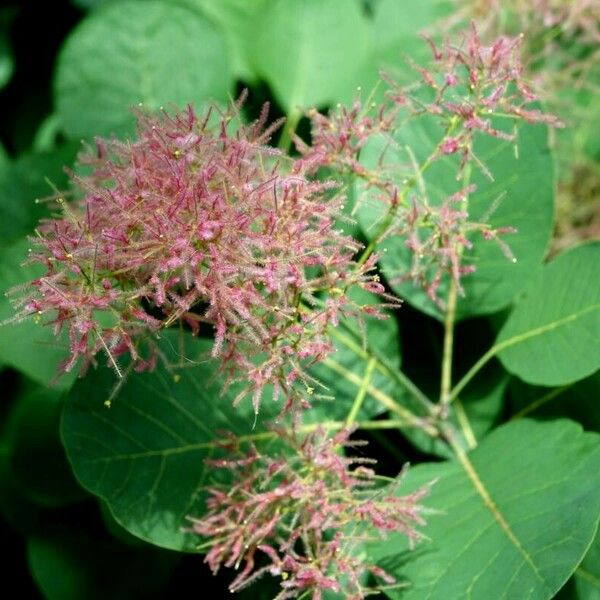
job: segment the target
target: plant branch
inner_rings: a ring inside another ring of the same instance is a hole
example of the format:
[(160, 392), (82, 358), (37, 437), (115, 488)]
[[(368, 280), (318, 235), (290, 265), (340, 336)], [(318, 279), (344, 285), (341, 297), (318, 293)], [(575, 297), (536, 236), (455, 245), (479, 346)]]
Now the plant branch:
[(351, 426), (354, 422), (360, 411), (366, 397), (368, 387), (371, 381), (376, 362), (376, 358), (371, 357), (368, 362), (365, 371), (362, 382), (346, 420), (347, 426)]
[(462, 403), (457, 399), (454, 404), (455, 414), (464, 438), (469, 448), (472, 449), (477, 446), (477, 440), (474, 432), (472, 428), (465, 410)]
[(448, 401), (449, 403), (453, 402), (468, 384), (483, 367), (502, 349), (502, 345), (494, 345), (476, 362), (454, 387), (449, 395)]
[[(438, 431), (423, 418), (419, 417), (403, 406), (390, 396), (375, 387), (368, 385), (366, 391), (381, 404), (390, 411), (405, 419), (410, 426), (420, 428), (432, 437), (438, 437)], [(323, 360), (324, 365), (343, 376), (349, 381), (356, 385), (360, 386), (362, 382), (361, 378), (351, 371), (347, 369), (342, 365), (330, 358)]]
[(453, 277), (450, 282), (449, 292), (444, 324), (444, 339), (442, 363), (441, 389), (440, 392), (440, 404), (443, 412), (446, 412), (448, 404), (450, 403), (450, 396), (452, 381), (452, 367), (453, 355), (454, 333), (454, 327), (456, 315), (457, 295), (458, 291), (456, 282)]
[(298, 109), (292, 109), (287, 119), (283, 129), (281, 135), (278, 145), (279, 149), (287, 153), (290, 149), (292, 144), (292, 139), (294, 135), (302, 114)]
[[(345, 335), (335, 328), (331, 328), (332, 337), (336, 338), (353, 351), (364, 358), (374, 359), (376, 368), (385, 375), (394, 381), (407, 391), (432, 415), (435, 409), (435, 404), (420, 390), (416, 384), (399, 369), (390, 367), (374, 350), (368, 347), (364, 348), (356, 341)], [(353, 337), (356, 337), (356, 332), (350, 329), (343, 321), (340, 325)]]
[(511, 417), (511, 420), (515, 420), (524, 417), (555, 398), (559, 396), (564, 392), (574, 386), (574, 383), (572, 383), (552, 390), (526, 406)]

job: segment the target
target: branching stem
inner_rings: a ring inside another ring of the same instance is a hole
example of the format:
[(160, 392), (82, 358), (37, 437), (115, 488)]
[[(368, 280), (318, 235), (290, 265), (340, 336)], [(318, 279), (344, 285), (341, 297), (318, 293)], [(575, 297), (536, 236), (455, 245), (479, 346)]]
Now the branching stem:
[(452, 381), (452, 364), (453, 358), (454, 328), (456, 316), (457, 294), (457, 284), (453, 277), (450, 282), (444, 325), (444, 337), (441, 380), (440, 403), (443, 411), (445, 412), (450, 402), (450, 397)]

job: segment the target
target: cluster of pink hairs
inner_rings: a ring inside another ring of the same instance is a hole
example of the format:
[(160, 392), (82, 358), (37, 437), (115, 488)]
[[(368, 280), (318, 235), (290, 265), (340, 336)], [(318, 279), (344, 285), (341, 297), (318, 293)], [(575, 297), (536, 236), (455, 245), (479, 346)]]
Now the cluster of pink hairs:
[[(200, 333), (207, 329), (214, 337), (212, 353), (224, 375), (224, 387), (242, 381), (238, 402), (249, 396), (257, 414), (267, 386), (296, 415), (308, 407), (314, 383), (309, 369), (333, 351), (329, 331), (343, 319), (368, 315), (385, 318), (385, 305), (392, 302), (376, 272), (378, 242), (396, 236), (415, 256), (409, 276), (436, 300), (441, 279), (446, 275), (457, 283), (474, 268), (461, 262), (462, 250), (472, 243), (467, 236), (474, 228), (488, 240), (513, 231), (509, 224), (501, 228), (469, 224), (468, 199), (474, 186), (460, 187), (438, 206), (423, 203), (412, 191), (414, 183), (364, 166), (359, 152), (377, 135), (392, 139), (406, 116), (438, 119), (445, 131), (427, 162), (456, 154), (459, 173), (477, 159), (473, 151), (474, 136), (483, 135), (510, 141), (515, 134), (494, 127), (492, 119), (499, 111), (518, 121), (558, 125), (556, 119), (528, 106), (535, 98), (524, 78), (518, 58), (520, 39), (501, 38), (489, 47), (483, 44), (474, 26), (457, 46), (445, 42), (440, 48), (427, 38), (433, 54), (432, 68), (416, 67), (422, 80), (414, 94), (392, 84), (381, 106), (360, 103), (325, 115), (311, 110), (312, 142), (295, 139), (299, 155), (291, 158), (267, 144), (278, 123), (266, 128), (267, 112), (249, 126), (239, 123), (240, 102), (225, 112), (213, 110), (200, 119), (191, 107), (174, 114), (164, 111), (157, 115), (137, 112), (138, 134), (134, 141), (101, 140), (80, 159), (89, 174), (72, 176), (76, 200), (57, 199), (61, 214), (41, 224), (29, 259), (46, 267), (21, 303), (21, 315), (49, 316), (57, 332), (67, 329), (71, 353), (62, 370), (94, 364), (100, 351), (120, 373), (119, 360), (126, 353), (137, 370), (155, 368), (156, 354), (149, 340), (163, 328), (178, 324)], [(229, 588), (236, 592), (266, 573), (281, 578), (279, 600), (310, 594), (317, 600), (328, 590), (357, 600), (374, 591), (363, 583), (367, 573), (391, 586), (395, 580), (376, 565), (367, 564), (355, 554), (357, 543), (392, 531), (404, 534), (411, 544), (422, 537), (416, 527), (423, 525), (421, 501), (429, 486), (404, 496), (397, 495), (397, 482), (382, 489), (370, 487), (378, 479), (370, 468), (342, 455), (351, 431), (346, 428), (329, 438), (322, 429), (302, 436), (298, 430), (278, 430), (278, 459), (232, 439), (220, 449), (227, 454), (211, 465), (230, 473), (226, 483), (210, 486), (207, 514), (192, 521), (192, 530), (203, 537), (211, 570), (245, 565)], [(366, 248), (339, 228), (345, 197), (335, 182), (348, 173), (360, 178), (386, 205), (387, 216)], [(354, 287), (382, 296), (384, 302), (363, 304), (351, 299)]]

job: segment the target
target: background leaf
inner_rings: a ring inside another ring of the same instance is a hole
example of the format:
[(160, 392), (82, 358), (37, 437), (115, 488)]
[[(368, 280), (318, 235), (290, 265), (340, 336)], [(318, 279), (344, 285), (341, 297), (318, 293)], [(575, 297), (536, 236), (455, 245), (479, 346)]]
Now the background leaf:
[(32, 575), (47, 600), (102, 600), (108, 598), (116, 600), (143, 599), (152, 597), (167, 583), (178, 555), (159, 552), (149, 547), (137, 548), (125, 546), (111, 539), (100, 540), (79, 528), (63, 523), (61, 527), (32, 536), (27, 542), (27, 558)]
[(13, 54), (10, 42), (10, 27), (16, 15), (16, 10), (12, 7), (0, 9), (0, 89), (6, 86), (10, 81), (14, 72), (15, 67)]
[(427, 62), (431, 59), (431, 51), (429, 47), (423, 40), (419, 39), (418, 34), (431, 30), (439, 19), (447, 15), (453, 8), (450, 2), (446, 0), (421, 0), (417, 3), (412, 3), (409, 11), (404, 3), (394, 0), (381, 0), (375, 5), (374, 18), (374, 32), (375, 48), (378, 66), (401, 83), (411, 83), (415, 78), (415, 73), (407, 63), (407, 57), (420, 64)]
[(277, 99), (288, 113), (299, 110), (350, 99), (355, 95), (357, 85), (364, 83), (364, 70), (370, 67), (371, 40), (369, 26), (356, 0), (304, 0), (300, 2), (285, 0), (270, 0), (265, 9), (257, 18), (255, 26), (255, 39), (252, 50), (253, 60), (256, 70), (271, 87)]
[[(518, 158), (513, 144), (486, 136), (477, 136), (474, 151), (494, 176), (494, 182), (475, 169), (471, 180), (478, 188), (469, 198), (470, 221), (478, 222), (501, 197), (497, 207), (487, 221), (494, 227), (515, 226), (518, 232), (505, 238), (518, 262), (512, 263), (495, 242), (483, 240), (480, 234), (469, 236), (474, 248), (464, 253), (464, 262), (475, 266), (477, 271), (461, 280), (466, 294), (458, 300), (457, 319), (495, 312), (508, 305), (529, 281), (533, 272), (539, 267), (546, 252), (553, 226), (553, 162), (548, 146), (546, 127), (526, 125), (519, 130)], [(411, 259), (403, 237), (391, 236), (381, 244), (382, 253), (380, 263), (395, 292), (420, 310), (441, 319), (442, 313), (421, 288), (416, 287), (409, 281), (399, 281), (407, 273)], [(434, 120), (419, 119), (402, 128), (396, 140), (399, 148), (386, 151), (383, 164), (397, 172), (399, 180), (406, 177), (406, 163), (410, 164), (410, 157), (402, 149), (409, 145), (420, 165), (432, 154), (443, 135), (440, 125)], [(463, 186), (456, 179), (458, 165), (454, 157), (437, 159), (422, 177), (431, 205), (439, 204)], [(385, 208), (383, 203), (367, 197), (359, 203), (358, 219), (367, 236), (371, 235)], [(385, 142), (381, 140), (367, 147), (360, 160), (371, 167), (379, 158)], [(448, 281), (446, 277), (440, 288), (440, 297), (444, 299)]]
[(40, 219), (51, 215), (45, 202), (34, 202), (52, 195), (56, 189), (63, 190), (67, 187), (67, 176), (63, 169), (72, 165), (79, 145), (72, 143), (66, 143), (45, 152), (34, 152), (23, 154), (16, 161), (0, 155), (0, 247), (5, 247), (28, 234), (32, 233), (33, 229)]
[(510, 383), (509, 392), (510, 404), (514, 417), (529, 416), (533, 418), (546, 420), (563, 416), (579, 422), (588, 430), (600, 432), (600, 404), (598, 400), (600, 396), (600, 371), (575, 383), (555, 388), (531, 386), (514, 377)]
[(272, 0), (220, 0), (216, 2), (212, 0), (185, 0), (190, 3), (199, 6), (216, 23), (222, 28), (226, 38), (231, 58), (233, 74), (239, 79), (246, 81), (253, 81), (256, 76), (252, 65), (250, 48), (256, 33), (256, 21), (267, 7), (267, 4)]
[(575, 586), (579, 600), (600, 600), (600, 533), (598, 533), (582, 562), (574, 573)]
[(597, 484), (597, 475), (600, 470), (600, 436), (583, 432), (579, 426), (567, 420), (548, 423), (523, 420), (502, 426), (491, 434), (470, 454), (446, 463), (420, 465), (410, 471), (400, 493), (439, 477), (425, 505), (441, 512), (429, 516), (426, 533), (430, 540), (423, 542), (413, 551), (402, 552), (404, 541), (397, 535), (370, 547), (369, 557), (410, 585), (405, 591), (387, 591), (388, 596), (405, 600), (432, 600), (469, 597), (473, 600), (488, 600), (492, 598), (528, 598), (532, 600), (551, 599), (575, 569), (594, 538), (600, 507), (600, 489)]
[(219, 31), (200, 12), (183, 5), (155, 0), (144, 2), (127, 1), (105, 6), (89, 14), (69, 37), (60, 55), (55, 82), (56, 105), (65, 131), (71, 137), (130, 133), (134, 124), (131, 108), (141, 102), (152, 110), (171, 103), (181, 108), (188, 103), (194, 103), (198, 108), (208, 100), (226, 101), (232, 85), (225, 40)]
[(577, 568), (572, 577), (556, 596), (556, 600), (600, 600), (600, 531), (594, 540), (582, 562)]
[(105, 367), (90, 373), (76, 384), (66, 401), (62, 422), (62, 438), (76, 476), (83, 486), (106, 502), (117, 522), (134, 535), (159, 546), (171, 549), (193, 551), (199, 539), (184, 532), (187, 515), (199, 516), (204, 509), (204, 487), (210, 480), (210, 469), (205, 468), (204, 459), (211, 454), (216, 436), (225, 431), (246, 435), (263, 431), (264, 423), (282, 408), (265, 399), (255, 427), (254, 418), (248, 402), (237, 408), (232, 406), (235, 390), (221, 398), (221, 382), (217, 376), (217, 362), (205, 358), (213, 342), (181, 334), (164, 332), (161, 350), (173, 365), (170, 371), (164, 369), (142, 374), (131, 373), (109, 409), (104, 404), (115, 382), (115, 373)]
[(80, 500), (87, 495), (75, 481), (59, 438), (59, 424), (61, 408), (60, 395), (57, 391), (50, 391), (29, 385), (31, 389), (22, 394), (11, 412), (8, 434), (10, 441), (8, 449), (8, 457), (13, 481), (24, 497), (43, 506), (50, 507), (60, 507)]
[[(16, 313), (6, 294), (15, 287), (30, 281), (41, 274), (43, 270), (40, 265), (22, 265), (26, 260), (30, 243), (26, 240), (21, 240), (3, 251), (0, 260), (0, 324), (0, 359), (0, 363), (13, 367), (40, 384), (47, 385), (53, 382), (58, 390), (68, 389), (72, 384), (76, 376), (75, 371), (58, 378), (60, 364), (68, 355), (68, 344), (64, 336), (56, 337), (51, 326), (46, 326), (41, 322), (37, 323), (33, 317), (18, 322), (8, 323), (2, 322), (12, 319)], [(18, 298), (18, 293), (14, 292), (10, 296)]]
[(590, 242), (566, 251), (544, 267), (528, 288), (523, 298), (519, 300), (496, 340), (499, 358), (507, 370), (529, 383), (540, 385), (555, 386), (567, 384), (590, 375), (600, 368), (600, 254), (600, 242)]

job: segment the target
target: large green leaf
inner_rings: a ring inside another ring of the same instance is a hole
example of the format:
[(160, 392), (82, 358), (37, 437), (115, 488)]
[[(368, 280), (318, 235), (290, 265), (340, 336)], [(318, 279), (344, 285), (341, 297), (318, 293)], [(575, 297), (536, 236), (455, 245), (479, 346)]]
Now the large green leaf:
[[(393, 379), (393, 373), (398, 371), (401, 363), (398, 325), (394, 314), (390, 313), (387, 319), (382, 320), (371, 317), (364, 317), (363, 332), (355, 319), (347, 319), (341, 322), (339, 326), (330, 330), (335, 351), (327, 362), (316, 365), (310, 372), (325, 388), (315, 390), (332, 399), (313, 402), (314, 410), (309, 411), (306, 416), (310, 421), (344, 420), (348, 415), (355, 400), (364, 386), (365, 393), (360, 410), (355, 416), (357, 421), (368, 419), (385, 411), (387, 407), (376, 398), (384, 394), (395, 397), (396, 401), (403, 399), (403, 391)], [(349, 292), (356, 302), (373, 305), (378, 303), (377, 297), (366, 291), (354, 289)]]
[(256, 25), (255, 20), (265, 9), (268, 0), (220, 0), (216, 2), (212, 0), (185, 0), (186, 2), (200, 6), (202, 10), (221, 26), (224, 32), (229, 48), (232, 64), (233, 73), (237, 78), (247, 81), (253, 81), (255, 77), (250, 58), (250, 50), (252, 41), (256, 33)]
[(430, 48), (418, 35), (432, 28), (437, 20), (446, 15), (453, 6), (446, 0), (422, 0), (407, 5), (397, 0), (382, 0), (376, 4), (374, 18), (374, 32), (376, 56), (378, 66), (394, 77), (398, 82), (409, 83), (415, 79), (415, 72), (407, 66), (406, 56), (420, 64), (425, 64), (432, 59)]
[(600, 432), (600, 387), (600, 370), (594, 374), (575, 383), (555, 388), (531, 386), (516, 378), (511, 381), (509, 395), (511, 402), (511, 407), (515, 417), (529, 416), (540, 419), (549, 419), (563, 417), (567, 417), (582, 424), (585, 429)]
[(600, 533), (598, 533), (582, 562), (574, 573), (575, 585), (578, 595), (578, 600), (600, 600)]
[(497, 429), (469, 454), (460, 453), (457, 459), (450, 462), (417, 466), (410, 471), (401, 492), (405, 492), (428, 481), (438, 479), (424, 504), (440, 512), (428, 517), (428, 524), (424, 530), (429, 539), (410, 552), (401, 536), (393, 535), (386, 542), (371, 545), (369, 556), (409, 585), (406, 589), (385, 592), (392, 598), (427, 600), (468, 598), (472, 600), (511, 599), (547, 600), (553, 597), (577, 566), (594, 538), (600, 510), (600, 490), (597, 479), (600, 468), (600, 435), (582, 432), (580, 426), (565, 420), (549, 423), (521, 420)]
[[(31, 317), (18, 322), (9, 322), (15, 315), (15, 311), (6, 294), (16, 286), (24, 284), (41, 275), (44, 269), (39, 265), (23, 265), (27, 257), (27, 252), (30, 245), (27, 240), (21, 240), (3, 251), (0, 261), (0, 324), (0, 362), (19, 370), (35, 381), (45, 385), (55, 381), (57, 389), (66, 389), (71, 386), (77, 373), (72, 373), (57, 379), (60, 364), (68, 355), (68, 344), (64, 336), (56, 337), (51, 326), (47, 326)], [(12, 292), (11, 297), (18, 298), (18, 292)]]
[(159, 592), (167, 582), (177, 559), (177, 555), (159, 551), (150, 547), (137, 548), (121, 544), (115, 540), (105, 539), (82, 530), (80, 524), (61, 523), (61, 527), (55, 526), (48, 531), (34, 535), (27, 541), (27, 558), (30, 571), (38, 586), (47, 600), (103, 600), (109, 598), (116, 600), (142, 599), (159, 596)]
[(225, 102), (232, 83), (228, 63), (226, 43), (219, 31), (199, 12), (185, 5), (153, 0), (146, 2), (129, 1), (110, 4), (91, 13), (69, 37), (60, 55), (55, 82), (56, 104), (66, 133), (73, 137), (129, 132), (134, 124), (130, 108), (141, 102), (148, 107), (156, 109), (162, 105), (174, 104), (181, 107), (187, 103), (201, 104), (211, 99)]
[(59, 438), (59, 427), (61, 406), (59, 392), (41, 389), (36, 386), (33, 391), (24, 394), (19, 399), (11, 412), (8, 430), (9, 443), (8, 456), (13, 481), (20, 493), (29, 500), (51, 508), (72, 503), (85, 497), (85, 493), (74, 479)]
[(600, 368), (600, 241), (583, 244), (560, 255), (542, 269), (532, 282), (523, 298), (519, 300), (499, 335), (495, 345), (499, 358), (507, 369), (528, 383), (540, 385), (555, 386), (567, 384), (590, 375)]
[(370, 63), (371, 40), (369, 26), (356, 0), (305, 0), (298, 2), (291, 0), (271, 0), (256, 20), (253, 59), (256, 70), (269, 84), (278, 100), (288, 113), (301, 109), (351, 99), (356, 92), (356, 86), (363, 83), (364, 71)]
[(74, 143), (68, 143), (44, 152), (36, 152), (25, 154), (14, 161), (0, 155), (0, 246), (6, 246), (32, 232), (40, 218), (50, 216), (46, 203), (35, 201), (54, 194), (55, 189), (64, 189), (67, 185), (67, 177), (63, 169), (73, 163), (79, 145)]
[(247, 404), (232, 408), (232, 393), (221, 398), (221, 381), (216, 377), (217, 363), (206, 358), (211, 344), (208, 340), (181, 338), (181, 343), (190, 344), (187, 352), (181, 349), (179, 337), (165, 333), (162, 342), (162, 352), (174, 366), (168, 371), (162, 368), (152, 373), (131, 373), (109, 409), (104, 405), (115, 382), (114, 373), (106, 367), (90, 373), (76, 384), (66, 401), (62, 423), (62, 437), (75, 474), (83, 486), (106, 502), (116, 520), (131, 533), (158, 546), (180, 550), (193, 550), (198, 539), (184, 531), (188, 515), (200, 515), (204, 508), (203, 488), (211, 471), (205, 467), (204, 460), (211, 454), (215, 439), (226, 430), (243, 436), (263, 431), (265, 421), (282, 407), (265, 399), (256, 424)]
[[(512, 143), (482, 135), (476, 139), (475, 152), (495, 178), (493, 182), (475, 167), (471, 181), (478, 187), (469, 199), (470, 220), (476, 222), (484, 218), (494, 228), (508, 226), (516, 227), (518, 232), (505, 238), (517, 260), (513, 262), (506, 257), (497, 243), (484, 240), (480, 234), (472, 235), (473, 248), (464, 253), (464, 262), (476, 266), (476, 272), (462, 279), (465, 295), (458, 300), (457, 319), (494, 312), (508, 305), (528, 282), (544, 257), (553, 227), (553, 164), (547, 141), (547, 130), (542, 126), (526, 125), (519, 130), (518, 157)], [(409, 147), (420, 165), (433, 153), (444, 132), (436, 120), (423, 117), (401, 128), (396, 140), (398, 147), (387, 149), (382, 163), (400, 181), (415, 174), (405, 167), (413, 160), (405, 148)], [(442, 318), (442, 312), (421, 288), (416, 287), (409, 281), (399, 281), (408, 274), (411, 257), (403, 236), (391, 236), (381, 244), (383, 252), (380, 262), (395, 291), (417, 308), (437, 318)], [(444, 157), (434, 161), (419, 183), (426, 191), (430, 204), (439, 204), (462, 187), (456, 180), (458, 166), (456, 157)], [(383, 202), (367, 197), (359, 204), (358, 219), (366, 235), (373, 235), (385, 209)], [(384, 140), (375, 140), (364, 151), (362, 159), (368, 166), (375, 166), (385, 145), (390, 145)], [(444, 298), (448, 282), (446, 278), (440, 287), (440, 296)]]

